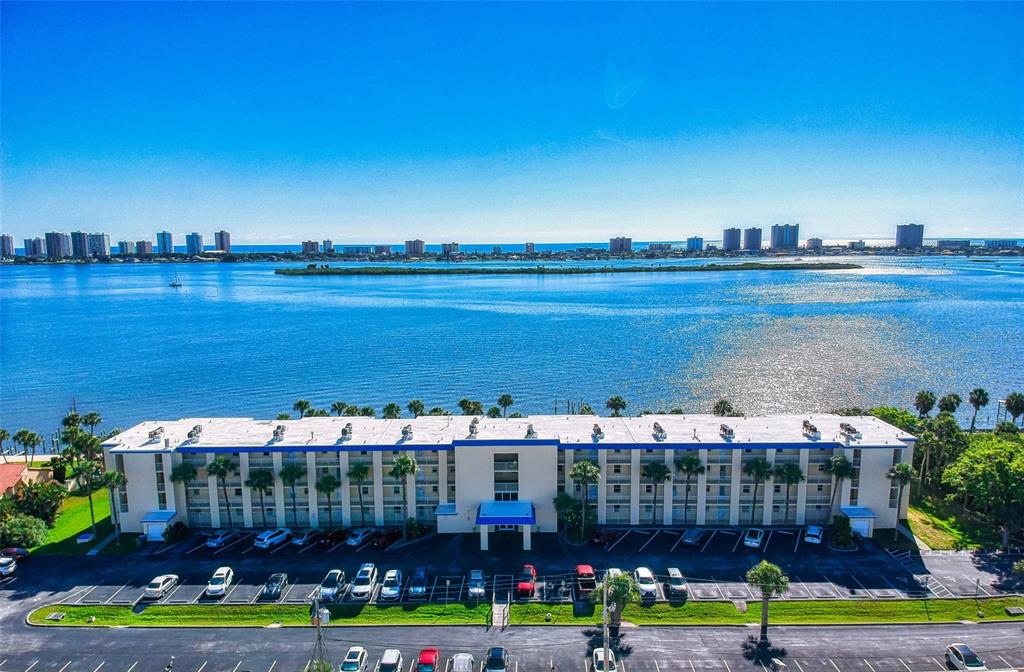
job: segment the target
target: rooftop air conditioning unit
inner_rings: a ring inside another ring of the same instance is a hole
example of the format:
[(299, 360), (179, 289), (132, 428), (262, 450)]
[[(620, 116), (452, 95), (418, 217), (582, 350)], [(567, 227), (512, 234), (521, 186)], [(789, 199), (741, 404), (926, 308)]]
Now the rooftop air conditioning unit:
[(164, 429), (162, 426), (158, 426), (158, 427), (150, 431), (148, 435), (149, 439), (153, 439), (159, 437), (164, 433)]
[(808, 420), (803, 420), (802, 427), (804, 435), (810, 438), (819, 438), (820, 434), (816, 426)]
[(171, 445), (171, 441), (169, 437), (164, 439), (164, 447), (168, 449), (169, 449)]
[(479, 422), (478, 418), (474, 418), (471, 422), (469, 426), (469, 431), (470, 437), (476, 437), (478, 432), (478, 426)]
[(342, 440), (347, 440), (351, 439), (353, 432), (353, 427), (351, 422), (349, 422), (343, 427), (341, 436)]
[(199, 439), (199, 433), (194, 429), (189, 431), (187, 435), (188, 440), (193, 443), (198, 443)]
[(604, 434), (600, 426), (595, 422), (592, 429), (592, 437), (596, 440), (604, 438)]
[(413, 429), (411, 425), (407, 423), (402, 429), (402, 438), (405, 440), (411, 440), (413, 437)]
[(720, 433), (723, 438), (730, 440), (734, 438), (734, 430), (729, 426), (725, 424), (720, 424)]
[(654, 438), (658, 441), (663, 441), (667, 438), (667, 434), (663, 427), (656, 421), (653, 426), (653, 434)]
[(528, 424), (526, 436), (527, 439), (533, 439), (537, 438), (537, 435), (532, 424)]
[(286, 429), (284, 425), (277, 425), (273, 432), (273, 440), (278, 441), (282, 440)]
[(203, 430), (202, 425), (195, 425), (192, 429), (193, 432), (197, 435), (201, 434)]
[(842, 433), (848, 437), (855, 438), (859, 438), (860, 434), (856, 428), (849, 423), (844, 422), (840, 424), (840, 429)]

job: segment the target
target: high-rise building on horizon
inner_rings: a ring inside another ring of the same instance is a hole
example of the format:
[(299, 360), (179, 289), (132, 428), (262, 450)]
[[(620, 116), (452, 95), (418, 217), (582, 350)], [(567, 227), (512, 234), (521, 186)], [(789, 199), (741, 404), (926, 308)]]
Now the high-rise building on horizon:
[(382, 244), (380, 245), (373, 245), (373, 254), (378, 255), (390, 255), (392, 252), (392, 245)]
[(459, 254), (460, 250), (459, 243), (455, 242), (451, 242), (447, 243), (442, 243), (441, 247), (441, 251), (443, 256), (449, 256)]
[(60, 232), (47, 232), (45, 235), (46, 253), (47, 258), (57, 260), (72, 257), (71, 239), (68, 234)]
[(172, 233), (165, 231), (157, 232), (157, 252), (161, 255), (168, 255), (174, 253), (173, 238)]
[(535, 243), (531, 242), (527, 242), (525, 245), (524, 253), (530, 255), (535, 254)]
[(704, 245), (704, 241), (702, 237), (695, 236), (687, 238), (686, 243), (686, 248), (688, 252), (703, 251)]
[(24, 255), (27, 257), (40, 257), (46, 255), (46, 248), (45, 239), (38, 237), (33, 238), (28, 238), (24, 239)]
[(330, 239), (325, 239), (322, 243), (322, 249), (323, 253), (328, 254), (333, 254), (335, 250), (333, 241)]
[(152, 255), (154, 249), (152, 241), (146, 240), (140, 240), (136, 242), (135, 249), (135, 253), (140, 256), (145, 255)]
[(738, 228), (732, 227), (734, 228), (728, 228), (723, 231), (723, 241), (722, 250), (727, 252), (730, 251), (738, 251), (741, 247), (741, 230)]
[(70, 234), (71, 244), (71, 256), (78, 259), (86, 259), (90, 257), (89, 242), (89, 234), (81, 231), (74, 231)]
[(910, 223), (896, 226), (896, 234), (895, 247), (906, 249), (910, 249), (923, 247), (924, 231), (924, 226), (919, 224)]
[(632, 251), (632, 239), (629, 237), (612, 237), (609, 242), (609, 251), (612, 253), (628, 253)]
[(119, 255), (135, 255), (135, 242), (133, 241), (121, 240), (118, 244)]
[(799, 224), (777, 224), (772, 226), (771, 231), (771, 249), (777, 250), (784, 249), (797, 249), (799, 246)]
[(743, 235), (743, 249), (746, 251), (760, 251), (762, 246), (762, 229), (758, 227), (752, 227), (744, 230)]
[(230, 233), (224, 230), (215, 231), (215, 249), (227, 253), (231, 252), (231, 240)]
[(807, 239), (806, 244), (806, 250), (818, 250), (822, 249), (823, 243), (822, 239), (813, 237)]
[(5, 258), (12, 258), (15, 256), (14, 249), (14, 243), (12, 235), (8, 234), (0, 234), (0, 257)]
[(405, 249), (405, 255), (409, 257), (420, 257), (424, 256), (425, 250), (425, 244), (423, 240), (417, 239), (415, 240), (406, 240), (404, 245)]
[(102, 233), (93, 233), (88, 235), (88, 252), (91, 257), (110, 257), (111, 251), (110, 238), (108, 234)]
[(187, 254), (192, 255), (201, 255), (204, 250), (204, 245), (203, 234), (196, 232), (186, 235), (186, 246)]
[(317, 254), (320, 252), (319, 243), (316, 241), (311, 240), (307, 241), (303, 241), (301, 245), (302, 245), (301, 250), (303, 254)]

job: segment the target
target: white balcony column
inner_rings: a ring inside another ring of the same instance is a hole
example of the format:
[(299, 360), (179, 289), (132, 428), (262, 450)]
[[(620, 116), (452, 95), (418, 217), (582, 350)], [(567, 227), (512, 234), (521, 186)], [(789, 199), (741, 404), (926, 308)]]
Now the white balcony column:
[(380, 526), (384, 524), (383, 480), (384, 474), (382, 451), (372, 451), (373, 493), (373, 514), (375, 525)]
[(306, 453), (307, 493), (308, 493), (307, 500), (309, 522), (309, 526), (314, 529), (319, 527), (319, 509), (318, 505), (319, 495), (315, 487), (317, 477), (316, 454), (313, 450)]
[[(850, 505), (850, 500), (852, 484), (852, 478), (847, 478), (843, 480), (841, 494), (841, 500), (838, 505), (841, 511), (842, 507)], [(843, 453), (848, 461), (852, 464), (853, 462), (853, 448), (846, 448)]]
[(706, 525), (707, 503), (707, 472), (708, 449), (699, 449), (698, 453), (701, 464), (705, 465), (705, 471), (701, 473), (697, 476), (696, 511), (696, 525)]
[(480, 541), (480, 550), (485, 551), (489, 550), (488, 527), (486, 524), (479, 525)]
[(663, 484), (663, 491), (662, 496), (663, 510), (662, 523), (667, 526), (673, 525), (674, 521), (674, 507), (676, 475), (674, 467), (674, 449), (665, 449), (664, 462), (670, 473), (670, 479)]
[(607, 451), (598, 449), (597, 452), (600, 476), (597, 483), (597, 520), (598, 524), (603, 525), (607, 523), (607, 505), (606, 503), (608, 471), (607, 458)]
[(341, 498), (342, 520), (343, 527), (351, 527), (352, 523), (352, 504), (351, 481), (347, 474), (350, 467), (349, 460), (349, 452), (342, 450), (339, 455), (340, 479), (342, 483), (341, 488), (343, 495)]
[(809, 478), (809, 449), (800, 449), (799, 466), (806, 479), (797, 485), (796, 510), (795, 525), (804, 525), (806, 519), (807, 503), (807, 478)]
[[(407, 517), (417, 519), (416, 508), (416, 473), (406, 476), (405, 490), (406, 494), (406, 509)], [(406, 455), (415, 460), (415, 451), (406, 451)], [(406, 521), (402, 521), (403, 526)]]
[(531, 537), (532, 531), (532, 525), (525, 524), (521, 526), (522, 528), (522, 532), (523, 550), (526, 551), (532, 550), (532, 541)]
[(742, 449), (736, 448), (732, 448), (732, 461), (730, 489), (730, 525), (738, 525), (740, 521), (740, 512), (742, 481)]
[(630, 449), (630, 525), (639, 525), (641, 516), (640, 504), (641, 498), (641, 451), (638, 449)]
[[(215, 529), (220, 528), (220, 518), (219, 491), (217, 478), (212, 475), (208, 475), (207, 482), (209, 495), (211, 527)], [(206, 453), (206, 462), (209, 464), (217, 457), (212, 453)]]
[(242, 451), (239, 455), (239, 477), (241, 482), (242, 498), (243, 526), (246, 528), (253, 528), (252, 491), (244, 484), (249, 477), (249, 454)]
[(564, 486), (565, 492), (571, 496), (574, 495), (574, 484), (571, 475), (574, 462), (573, 454), (574, 452), (572, 448), (568, 448), (563, 451), (564, 463)]
[(279, 475), (283, 465), (283, 455), (279, 452), (274, 452), (272, 456), (274, 480), (274, 496), (276, 525), (279, 527), (284, 527), (286, 523), (285, 498), (285, 492), (284, 485)]
[(438, 481), (439, 505), (448, 504), (448, 450), (438, 450)]
[[(770, 476), (764, 485), (764, 489), (762, 523), (765, 526), (771, 526), (773, 523), (774, 499), (775, 501), (774, 490), (774, 476)], [(774, 467), (776, 456), (776, 449), (773, 448), (766, 451), (768, 463)]]

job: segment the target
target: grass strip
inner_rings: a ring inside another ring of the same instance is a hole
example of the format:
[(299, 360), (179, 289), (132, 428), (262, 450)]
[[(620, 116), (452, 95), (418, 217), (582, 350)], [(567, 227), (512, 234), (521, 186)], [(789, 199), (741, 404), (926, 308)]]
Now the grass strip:
[[(136, 609), (129, 606), (99, 605), (49, 605), (33, 611), (28, 619), (31, 624), (54, 626), (179, 626), (183, 627), (230, 626), (309, 625), (308, 605), (258, 605), (152, 605)], [(1006, 618), (1005, 607), (1024, 606), (1023, 597), (873, 601), (863, 600), (815, 601), (778, 601), (771, 604), (769, 618), (775, 624), (918, 623), (954, 622)], [(489, 617), (490, 604), (456, 604), (446, 605), (429, 604), (384, 606), (352, 604), (331, 605), (332, 625), (485, 625)], [(760, 602), (749, 602), (745, 613), (741, 612), (730, 602), (692, 602), (682, 605), (660, 603), (649, 605), (630, 604), (624, 609), (623, 620), (639, 625), (736, 625), (759, 622)], [(509, 622), (514, 625), (593, 625), (599, 621), (600, 612), (591, 605), (552, 604), (512, 604)], [(46, 621), (46, 615), (62, 611), (65, 615), (62, 621)]]
[(93, 542), (86, 544), (78, 544), (76, 538), (80, 533), (92, 530), (89, 508), (89, 499), (85, 496), (68, 496), (61, 505), (61, 512), (55, 523), (54, 527), (50, 529), (46, 542), (37, 548), (30, 549), (34, 555), (82, 555), (114, 530), (110, 517), (110, 504), (107, 490), (101, 488), (92, 494), (94, 513), (97, 524), (97, 535)]
[(862, 269), (858, 264), (838, 262), (799, 262), (787, 263), (743, 262), (734, 264), (721, 264), (713, 263), (690, 266), (669, 265), (581, 267), (577, 266), (547, 266), (501, 267), (496, 268), (447, 266), (436, 267), (406, 266), (325, 267), (317, 266), (298, 268), (275, 268), (275, 274), (290, 276), (320, 276), (331, 275), (354, 276), (374, 276), (397, 275), (407, 276), (432, 275), (574, 275), (620, 273), (663, 273), (686, 272), (753, 271), (832, 270)]

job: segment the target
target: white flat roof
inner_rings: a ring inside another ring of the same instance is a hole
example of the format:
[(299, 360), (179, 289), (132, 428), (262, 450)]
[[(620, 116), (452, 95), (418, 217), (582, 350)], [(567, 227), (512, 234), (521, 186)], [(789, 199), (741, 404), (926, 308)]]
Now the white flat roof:
[[(811, 414), (723, 418), (711, 415), (650, 415), (634, 417), (563, 416), (543, 415), (522, 418), (494, 419), (478, 416), (425, 416), (392, 420), (362, 417), (317, 417), (283, 421), (224, 417), (145, 421), (108, 440), (104, 445), (118, 452), (214, 452), (215, 448), (268, 452), (307, 450), (426, 449), (468, 445), (472, 443), (513, 445), (534, 442), (555, 443), (568, 448), (700, 446), (705, 448), (748, 447), (805, 448), (823, 444), (862, 447), (898, 446), (916, 439), (909, 434), (872, 416), (841, 416), (829, 414)], [(803, 433), (803, 420), (809, 420), (820, 431), (817, 439)], [(850, 423), (860, 434), (848, 438), (841, 432), (840, 423)], [(731, 440), (724, 439), (719, 428), (724, 423), (735, 432)], [(476, 437), (470, 435), (470, 425), (474, 417), (478, 419)], [(343, 428), (351, 423), (351, 437), (342, 440)], [(187, 437), (196, 426), (202, 428), (196, 440)], [(403, 440), (402, 429), (409, 425), (413, 436)], [(285, 427), (280, 440), (273, 437), (277, 426)], [(664, 437), (655, 436), (655, 422), (664, 430)], [(162, 434), (150, 440), (149, 433), (162, 427)], [(593, 425), (599, 426), (603, 435), (595, 440)], [(531, 424), (535, 435), (528, 439), (526, 435)]]

